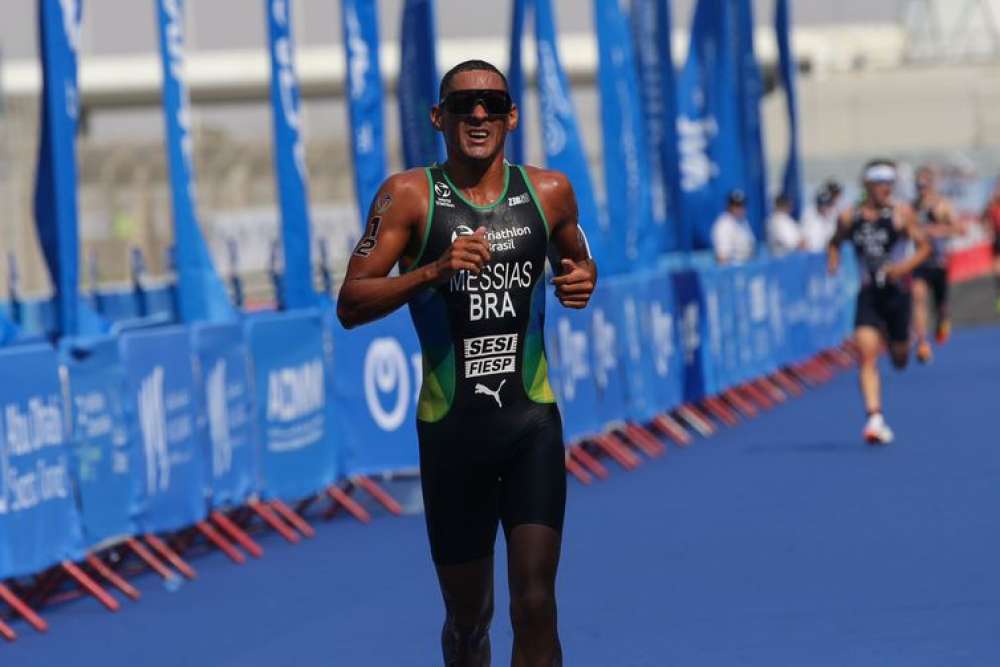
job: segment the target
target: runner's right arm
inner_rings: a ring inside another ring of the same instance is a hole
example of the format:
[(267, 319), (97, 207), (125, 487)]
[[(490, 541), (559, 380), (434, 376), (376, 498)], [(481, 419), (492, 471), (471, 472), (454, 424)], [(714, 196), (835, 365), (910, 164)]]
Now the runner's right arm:
[(828, 244), (827, 251), (827, 266), (829, 274), (834, 274), (838, 270), (840, 263), (840, 250), (841, 246), (848, 238), (851, 224), (854, 214), (853, 208), (848, 208), (839, 215), (838, 220), (837, 229)]
[(421, 290), (446, 280), (457, 271), (465, 269), (477, 274), (489, 259), (489, 248), (483, 227), (475, 235), (459, 237), (441, 257), (414, 270), (391, 277), (387, 276), (394, 265), (402, 259), (411, 263), (417, 260), (429, 203), (429, 188), (423, 170), (412, 170), (391, 177), (382, 185), (371, 207), (365, 233), (352, 254), (337, 303), (338, 318), (346, 329), (384, 317), (406, 303)]

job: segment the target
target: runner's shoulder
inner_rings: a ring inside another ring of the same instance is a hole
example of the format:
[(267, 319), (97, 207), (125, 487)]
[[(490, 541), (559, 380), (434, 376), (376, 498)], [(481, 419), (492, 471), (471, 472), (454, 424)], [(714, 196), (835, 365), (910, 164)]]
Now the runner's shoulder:
[(566, 174), (560, 171), (527, 165), (523, 165), (522, 167), (535, 190), (542, 196), (564, 196), (568, 194), (572, 194), (572, 186)]
[(424, 168), (415, 168), (396, 173), (388, 177), (381, 185), (373, 203), (373, 213), (395, 219), (407, 218), (416, 220), (426, 215), (429, 205), (429, 187)]
[(575, 218), (577, 209), (575, 196), (572, 185), (567, 175), (560, 171), (525, 165), (523, 169), (538, 197), (542, 206), (550, 220), (550, 224), (556, 224), (561, 220), (569, 218)]

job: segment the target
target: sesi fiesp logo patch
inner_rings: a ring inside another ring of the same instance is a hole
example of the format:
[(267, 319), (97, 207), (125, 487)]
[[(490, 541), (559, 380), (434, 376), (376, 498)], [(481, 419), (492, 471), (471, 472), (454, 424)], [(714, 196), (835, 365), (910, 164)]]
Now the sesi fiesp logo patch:
[(452, 194), (452, 190), (447, 184), (439, 182), (434, 183), (435, 201), (435, 205), (448, 208), (454, 208), (454, 204), (451, 200)]

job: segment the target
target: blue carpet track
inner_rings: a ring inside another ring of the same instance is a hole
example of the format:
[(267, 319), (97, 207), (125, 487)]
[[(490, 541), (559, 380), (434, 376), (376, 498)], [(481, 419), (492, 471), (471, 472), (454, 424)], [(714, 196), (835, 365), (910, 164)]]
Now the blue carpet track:
[[(723, 666), (990, 667), (1000, 663), (1000, 328), (960, 331), (931, 366), (886, 373), (886, 414), (898, 437), (892, 446), (874, 449), (859, 442), (863, 418), (854, 372), (841, 373), (835, 380), (765, 414), (627, 473), (617, 468), (610, 480), (585, 489), (572, 482), (559, 590), (561, 627), (567, 666)], [(40, 636), (18, 622), (19, 641), (0, 646), (0, 666), (97, 665), (279, 667), (331, 665), (420, 666), (440, 664), (437, 642), (442, 606), (427, 553), (422, 517), (382, 518), (367, 527), (345, 520), (318, 526), (318, 536), (296, 547), (266, 535), (264, 558), (239, 568), (217, 553), (195, 560), (200, 579), (170, 593), (151, 575), (135, 580), (145, 596), (113, 616), (87, 599), (45, 611), (51, 632)], [(497, 618), (493, 632), (495, 665), (509, 664), (510, 637), (503, 569), (498, 567)]]

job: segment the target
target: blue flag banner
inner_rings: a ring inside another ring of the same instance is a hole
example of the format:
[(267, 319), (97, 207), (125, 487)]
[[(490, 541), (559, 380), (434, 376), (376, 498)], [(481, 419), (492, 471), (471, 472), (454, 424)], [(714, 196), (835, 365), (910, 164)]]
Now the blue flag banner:
[(692, 25), (688, 59), (679, 79), (677, 128), (681, 176), (681, 209), (685, 218), (684, 226), (691, 229), (694, 249), (711, 247), (711, 227), (724, 205), (727, 192), (737, 188), (746, 189), (739, 101), (739, 86), (734, 49), (738, 48), (735, 6), (727, 0), (699, 0)]
[(775, 13), (775, 31), (779, 57), (779, 69), (781, 82), (785, 92), (788, 118), (788, 133), (789, 139), (788, 154), (784, 170), (782, 192), (791, 198), (793, 207), (792, 216), (798, 220), (802, 211), (802, 185), (800, 151), (799, 147), (798, 114), (796, 73), (797, 69), (791, 46), (791, 12), (788, 0), (776, 0)]
[(206, 514), (205, 494), (207, 483), (203, 468), (203, 453), (196, 430), (196, 395), (189, 330), (182, 326), (126, 332), (119, 339), (122, 360), (125, 366), (129, 396), (125, 407), (135, 410), (130, 421), (138, 432), (132, 435), (140, 444), (134, 464), (134, 480), (138, 483), (141, 513), (138, 518), (139, 530), (145, 532), (173, 531), (200, 521)]
[(644, 143), (648, 144), (650, 203), (652, 221), (657, 230), (659, 251), (690, 250), (690, 241), (681, 229), (680, 200), (680, 177), (678, 165), (676, 83), (671, 46), (672, 24), (668, 0), (632, 0), (631, 16), (645, 132)]
[(222, 508), (240, 505), (256, 490), (257, 474), (257, 446), (248, 348), (241, 326), (233, 324), (199, 324), (192, 328), (192, 345), (197, 363), (196, 384), (198, 403), (198, 427), (213, 507)]
[(284, 255), (284, 275), (281, 281), (282, 303), (285, 309), (310, 307), (317, 303), (317, 297), (313, 287), (306, 161), (301, 135), (302, 125), (299, 88), (295, 68), (294, 43), (291, 31), (291, 0), (266, 0), (271, 63), (271, 103), (274, 131), (274, 158), (281, 215), (282, 243)]
[[(514, 0), (512, 6), (509, 58), (506, 74), (508, 83), (508, 90), (519, 111), (520, 124), (523, 128), (526, 119), (525, 114), (525, 84), (523, 66), (523, 53), (522, 44), (524, 36), (524, 29), (530, 7), (531, 0)], [(524, 133), (519, 130), (508, 135), (505, 150), (506, 159), (515, 164), (523, 164), (526, 160)]]
[(399, 108), (404, 165), (408, 169), (445, 161), (444, 140), (430, 123), (429, 116), (430, 110), (438, 101), (439, 76), (437, 67), (434, 11), (433, 0), (406, 0), (403, 10), (401, 32), (401, 63), (397, 93)]
[(185, 0), (157, 0), (160, 51), (163, 76), (163, 106), (166, 128), (165, 136), (169, 166), (171, 198), (174, 222), (175, 262), (179, 316), (182, 321), (234, 321), (236, 315), (225, 288), (213, 264), (211, 256), (198, 224), (195, 208), (195, 188), (190, 130), (191, 115), (188, 92), (184, 80), (185, 30)]
[(0, 383), (0, 580), (38, 572), (64, 559), (76, 559), (82, 556), (81, 530), (72, 486), (57, 355), (51, 347), (39, 345), (21, 347), (0, 351), (0, 376), (6, 380)]
[(327, 378), (328, 360), (322, 319), (319, 310), (311, 309), (294, 313), (272, 313), (259, 315), (247, 321), (247, 336), (253, 361), (257, 428), (260, 438), (259, 462), (262, 493), (267, 497), (294, 500), (314, 494), (336, 481), (338, 474), (340, 436), (333, 433), (332, 402), (329, 398)]
[(366, 326), (364, 331), (345, 331), (333, 317), (328, 318), (334, 341), (334, 391), (336, 432), (343, 435), (343, 459), (348, 476), (355, 474), (367, 474), (416, 468), (419, 464), (416, 428), (416, 409), (422, 378), (422, 361), (419, 341), (406, 310), (399, 310)]
[(765, 159), (762, 136), (760, 106), (764, 91), (760, 68), (754, 54), (754, 27), (753, 8), (751, 0), (739, 0), (735, 3), (737, 12), (739, 46), (736, 52), (737, 62), (736, 79), (739, 86), (739, 118), (741, 130), (747, 198), (747, 213), (750, 224), (758, 240), (766, 239), (766, 220), (769, 208)]
[(39, 149), (34, 206), (39, 241), (53, 284), (55, 295), (55, 333), (73, 335), (81, 332), (79, 288), (79, 252), (76, 149), (75, 144), (79, 110), (79, 97), (77, 83), (77, 60), (82, 12), (82, 0), (38, 0), (39, 44), (43, 78)]
[(607, 237), (609, 233), (607, 218), (599, 215), (588, 165), (588, 159), (581, 140), (568, 80), (559, 58), (554, 14), (550, 0), (533, 0), (536, 11), (535, 22), (538, 62), (538, 79), (542, 136), (547, 166), (566, 174), (575, 192), (579, 213), (579, 221), (587, 235), (592, 255), (600, 267), (610, 266)]
[(545, 335), (550, 384), (557, 399), (563, 419), (565, 444), (569, 445), (585, 437), (600, 433), (605, 425), (598, 410), (598, 394), (592, 360), (591, 341), (592, 316), (589, 310), (564, 309), (550, 292), (548, 296)]
[(385, 135), (383, 101), (383, 89), (379, 59), (379, 43), (377, 4), (371, 0), (342, 0), (342, 20), (347, 66), (347, 96), (351, 127), (351, 136), (357, 204), (362, 226), (368, 210), (386, 174)]
[(606, 199), (605, 206), (610, 225), (606, 263), (600, 266), (605, 274), (623, 273), (633, 266), (645, 267), (654, 265), (663, 247), (662, 226), (653, 225), (650, 194), (650, 165), (643, 123), (642, 105), (636, 103), (641, 97), (629, 26), (618, 0), (593, 0), (599, 51), (598, 86), (600, 93)]
[(117, 338), (111, 336), (91, 339), (64, 339), (60, 347), (61, 362), (67, 371), (73, 476), (76, 486), (85, 544), (90, 549), (106, 541), (134, 534), (136, 529), (133, 513), (137, 500), (133, 463), (137, 456), (135, 439), (130, 439), (127, 414), (135, 410), (126, 410), (125, 402), (128, 398), (125, 370), (121, 362)]

